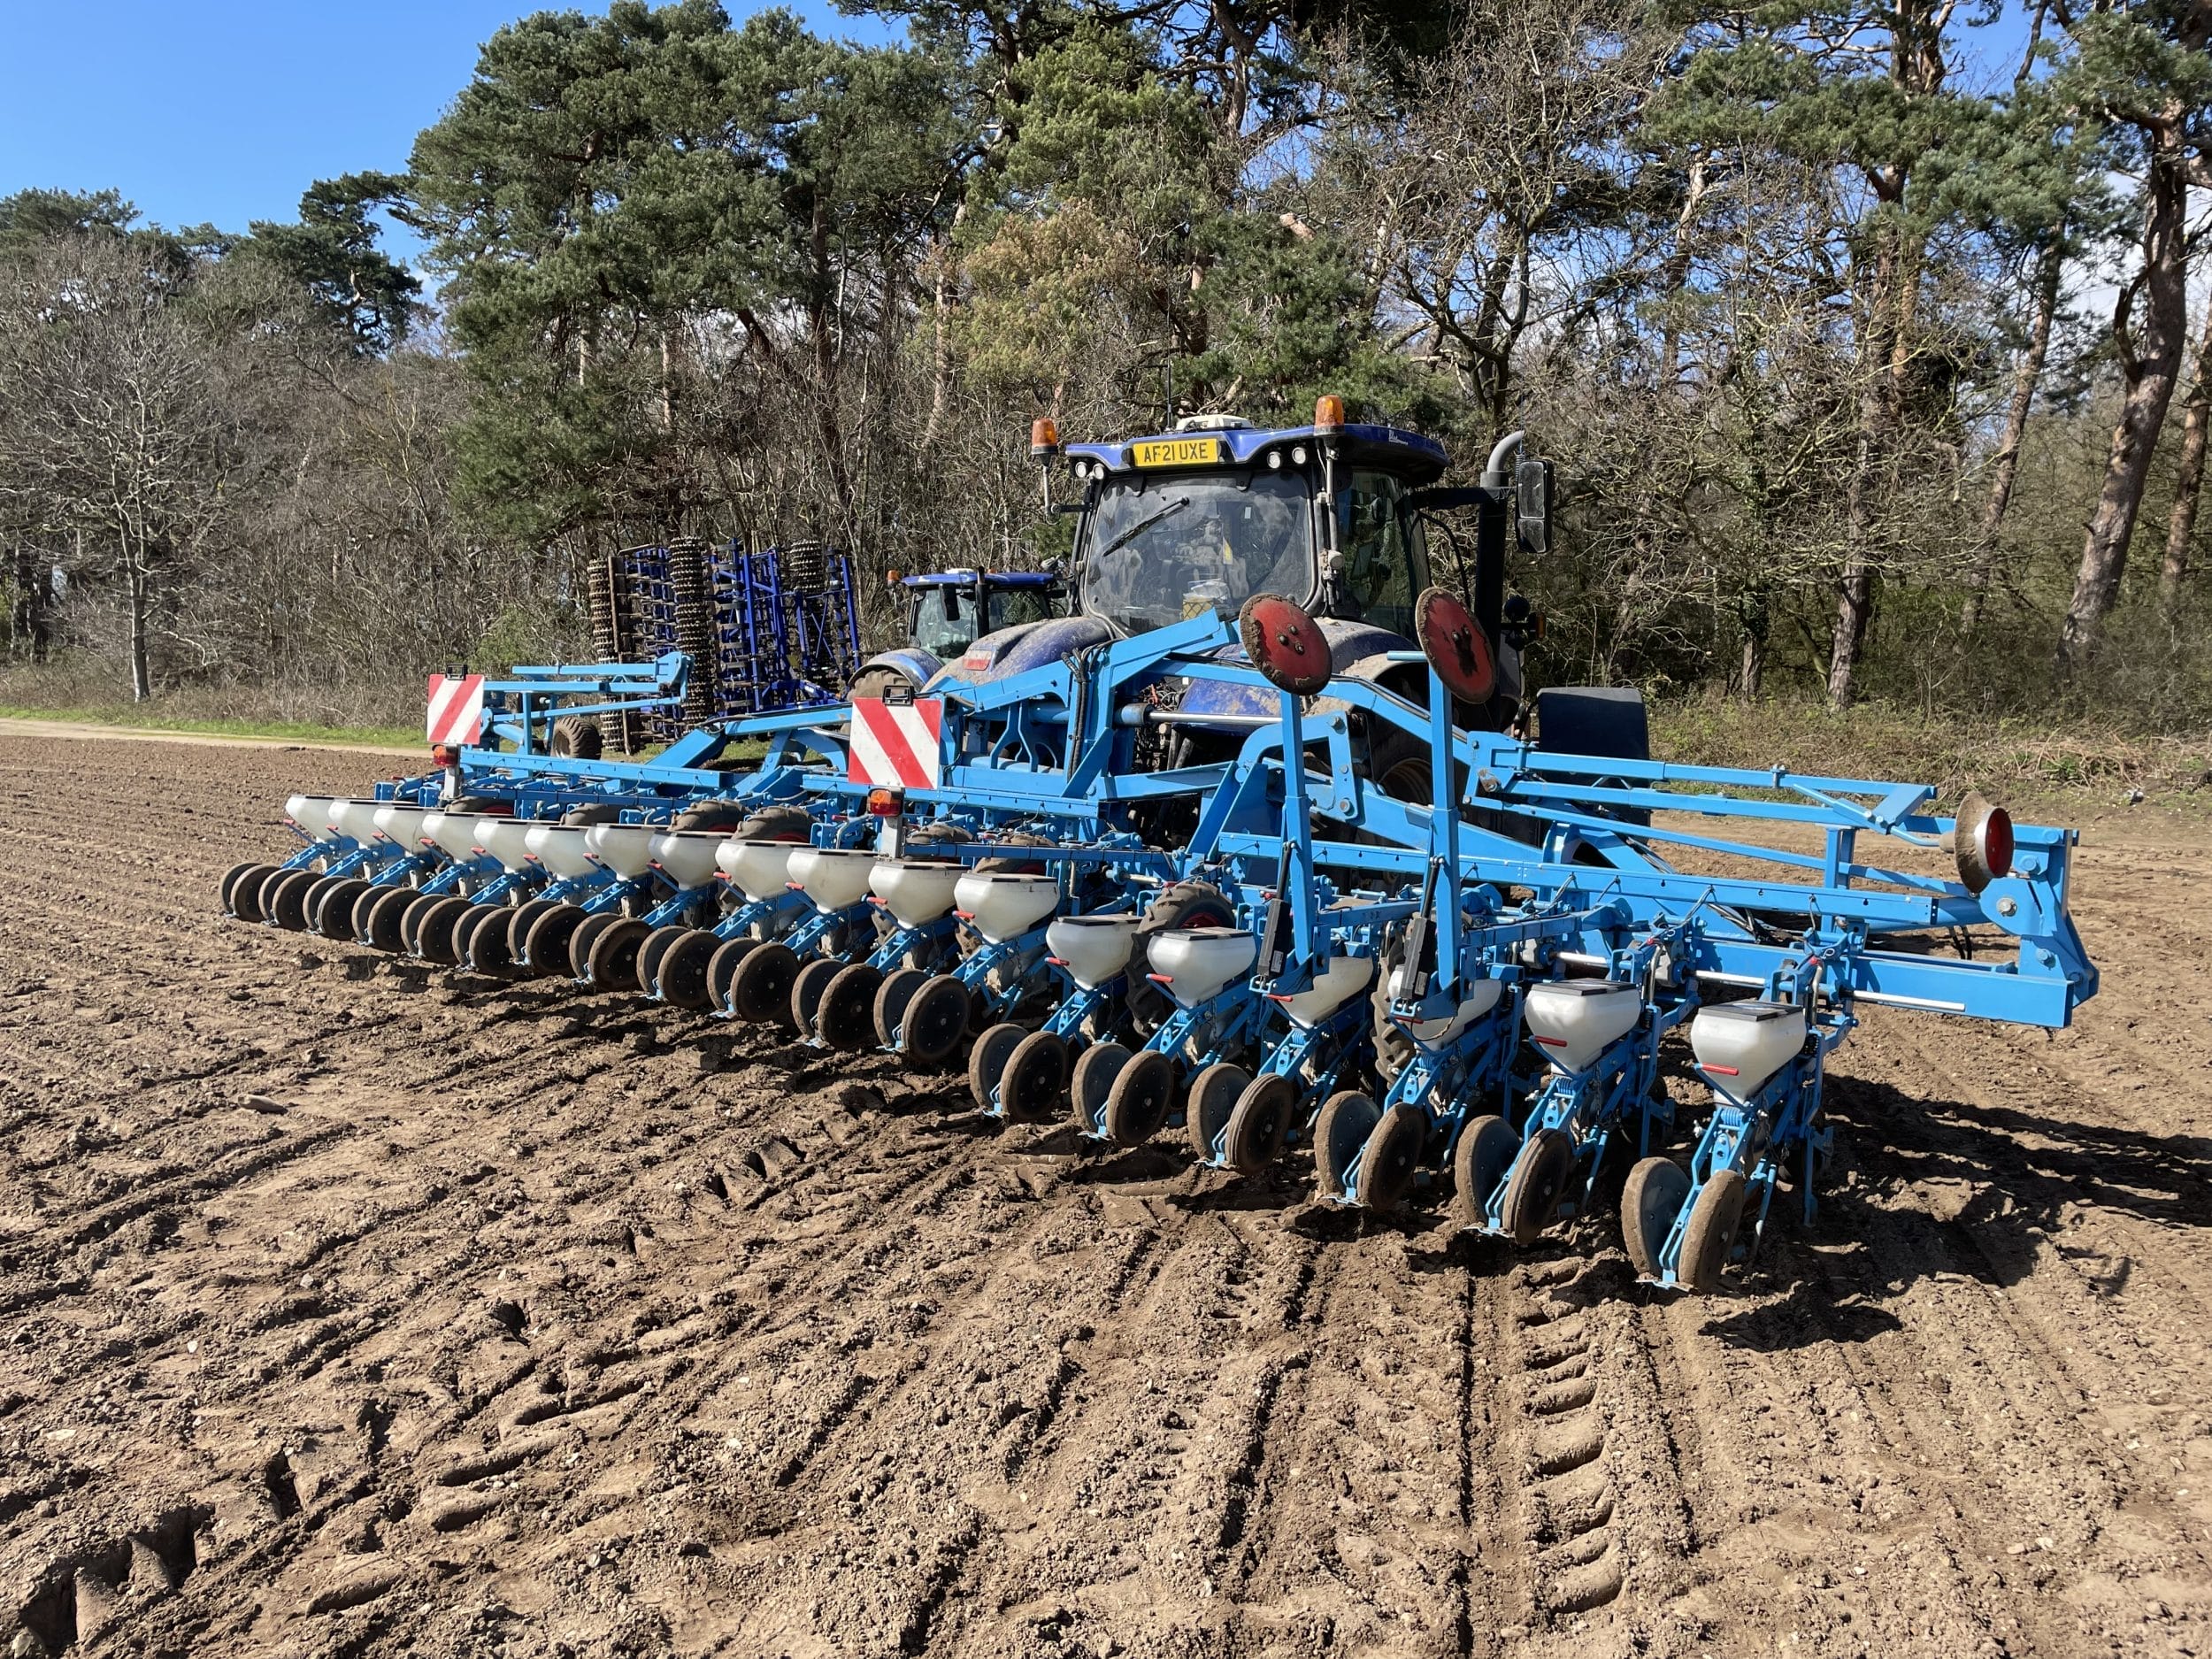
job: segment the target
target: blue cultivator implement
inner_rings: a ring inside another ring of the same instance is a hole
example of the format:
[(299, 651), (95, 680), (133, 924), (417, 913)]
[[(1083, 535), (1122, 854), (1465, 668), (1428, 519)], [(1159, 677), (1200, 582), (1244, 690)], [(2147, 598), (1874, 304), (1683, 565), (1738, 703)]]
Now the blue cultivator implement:
[[(359, 801), (293, 800), (302, 847), (284, 866), (243, 866), (225, 879), (230, 911), (486, 973), (550, 975), (668, 1002), (832, 1049), (880, 1049), (935, 1071), (964, 1066), (973, 1106), (1002, 1119), (1060, 1118), (1091, 1143), (1141, 1145), (1173, 1125), (1199, 1164), (1250, 1179), (1309, 1143), (1317, 1202), (1362, 1212), (1432, 1202), (1457, 1228), (1523, 1246), (1618, 1197), (1626, 1253), (1653, 1284), (1703, 1291), (1755, 1248), (1782, 1188), (1809, 1219), (1830, 1133), (1820, 1109), (1824, 1062), (1867, 1004), (2059, 1027), (2097, 984), (2065, 908), (2071, 832), (2021, 826), (1976, 796), (1939, 817), (1928, 786), (1669, 764), (1648, 757), (1640, 703), (1604, 688), (1551, 688), (1524, 708), (1518, 652), (1527, 608), (1506, 593), (1507, 549), (1540, 552), (1548, 537), (1549, 471), (1502, 442), (1476, 487), (1437, 488), (1446, 457), (1417, 435), (1351, 423), (1325, 398), (1310, 426), (1268, 432), (1216, 419), (1133, 442), (1068, 446), (1041, 422), (1032, 449), (1080, 488), (1073, 610), (981, 634), (921, 681), (839, 704), (695, 726), (648, 763), (549, 753), (532, 734), (577, 710), (623, 718), (685, 694), (680, 664), (527, 672), (484, 687), (493, 740), (441, 753), (442, 768)], [(1448, 589), (1428, 566), (1425, 514), (1471, 511), (1474, 558)], [(1680, 1121), (1660, 1073), (1684, 1038), (1709, 1098)]]

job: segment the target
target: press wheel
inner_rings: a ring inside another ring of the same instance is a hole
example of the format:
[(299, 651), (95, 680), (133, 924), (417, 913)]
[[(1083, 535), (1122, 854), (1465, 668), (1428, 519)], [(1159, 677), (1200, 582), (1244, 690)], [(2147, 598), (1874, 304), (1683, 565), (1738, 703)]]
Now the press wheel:
[(694, 931), (687, 925), (677, 922), (652, 929), (640, 947), (636, 970), (639, 988), (649, 995), (656, 992), (661, 967), (666, 952), (678, 941)]
[(762, 942), (747, 935), (722, 941), (710, 958), (706, 972), (706, 994), (710, 1009), (731, 1014), (733, 992), (736, 974), (744, 961)]
[(588, 977), (595, 988), (614, 991), (632, 991), (638, 988), (636, 972), (639, 953), (650, 930), (641, 921), (623, 918), (599, 933), (591, 947), (587, 962)]
[(879, 1045), (886, 1048), (895, 1048), (906, 1010), (916, 992), (932, 977), (926, 970), (912, 967), (895, 969), (885, 977), (877, 990), (872, 1011)]
[(309, 870), (295, 870), (276, 875), (265, 883), (261, 897), (265, 918), (270, 924), (288, 931), (304, 931), (307, 915), (306, 902), (310, 891), (326, 879)]
[(1086, 1134), (1103, 1133), (1103, 1116), (1109, 1094), (1120, 1072), (1133, 1059), (1132, 1051), (1119, 1043), (1100, 1043), (1086, 1050), (1074, 1063), (1069, 1083), (1071, 1113), (1075, 1125)]
[(1487, 1225), (1487, 1202), (1511, 1166), (1520, 1141), (1502, 1117), (1489, 1113), (1471, 1119), (1463, 1126), (1453, 1150), (1454, 1219), (1462, 1228), (1479, 1228)]
[(1656, 1279), (1660, 1274), (1663, 1246), (1692, 1186), (1687, 1172), (1670, 1158), (1648, 1156), (1633, 1165), (1624, 1182), (1621, 1202), (1621, 1219), (1624, 1248), (1640, 1279)]
[(1243, 1092), (1230, 1113), (1223, 1141), (1223, 1161), (1231, 1168), (1246, 1176), (1257, 1175), (1279, 1157), (1286, 1140), (1300, 1092), (1290, 1078), (1271, 1073), (1253, 1080)]
[(826, 986), (816, 1015), (816, 1034), (826, 1046), (840, 1050), (857, 1052), (870, 1048), (878, 1039), (873, 1006), (885, 975), (867, 961), (845, 965)]
[(1576, 1164), (1574, 1142), (1562, 1131), (1545, 1128), (1526, 1142), (1513, 1166), (1501, 1205), (1502, 1230), (1519, 1246), (1532, 1245), (1555, 1217)]
[(1071, 1063), (1070, 1048), (1064, 1038), (1048, 1030), (1027, 1033), (1014, 1046), (1005, 1060), (998, 1086), (1001, 1114), (1010, 1119), (1038, 1119), (1050, 1117), (1057, 1109), (1068, 1087)]
[(443, 896), (431, 902), (413, 921), (411, 941), (415, 953), (424, 960), (449, 966), (456, 962), (455, 938), (457, 926), (476, 908), (468, 900), (456, 896)]
[(1394, 1210), (1410, 1188), (1425, 1148), (1430, 1125), (1425, 1113), (1415, 1105), (1401, 1102), (1384, 1111), (1365, 1143), (1360, 1166), (1358, 1199), (1363, 1206), (1378, 1213)]
[(816, 1018), (827, 985), (843, 970), (844, 964), (833, 958), (816, 957), (804, 962), (795, 975), (789, 997), (790, 1023), (803, 1037), (815, 1035)]
[(658, 992), (664, 1002), (688, 1010), (705, 1010), (710, 1006), (709, 993), (709, 967), (722, 942), (712, 932), (687, 928), (683, 937), (671, 943), (660, 958), (657, 972)]
[(1709, 1175), (1697, 1194), (1686, 1223), (1678, 1261), (1677, 1279), (1686, 1289), (1707, 1293), (1719, 1287), (1722, 1273), (1732, 1255), (1746, 1203), (1748, 1182), (1738, 1170), (1722, 1170)]
[(1186, 1129), (1193, 1151), (1201, 1161), (1215, 1162), (1217, 1146), (1221, 1144), (1235, 1107), (1252, 1082), (1251, 1075), (1241, 1067), (1227, 1062), (1218, 1062), (1203, 1068), (1191, 1082), (1186, 1096)]
[(356, 937), (360, 943), (383, 952), (398, 952), (405, 948), (401, 928), (407, 912), (420, 895), (407, 888), (373, 889), (357, 902), (355, 916)]
[(1314, 1150), (1317, 1191), (1325, 1198), (1340, 1198), (1345, 1194), (1345, 1176), (1382, 1116), (1379, 1107), (1368, 1094), (1356, 1091), (1343, 1091), (1333, 1096), (1324, 1105), (1316, 1120)]
[(1138, 1146), (1151, 1139), (1164, 1126), (1170, 1111), (1178, 1079), (1173, 1064), (1164, 1055), (1147, 1049), (1121, 1068), (1106, 1096), (1102, 1122), (1108, 1138), (1121, 1147)]
[(898, 1047), (912, 1065), (939, 1066), (952, 1057), (967, 1033), (973, 1003), (968, 987), (950, 975), (933, 975), (914, 991), (902, 1018)]
[(1015, 1048), (1029, 1033), (1024, 1026), (1009, 1022), (999, 1022), (989, 1026), (978, 1036), (971, 1050), (969, 1067), (969, 1087), (978, 1107), (988, 1112), (994, 1106), (993, 1094), (1001, 1085), (1006, 1064)]
[(729, 1005), (736, 1018), (750, 1023), (787, 1022), (790, 1012), (790, 992), (801, 964), (789, 947), (779, 941), (764, 941), (747, 953), (739, 964), (731, 981)]

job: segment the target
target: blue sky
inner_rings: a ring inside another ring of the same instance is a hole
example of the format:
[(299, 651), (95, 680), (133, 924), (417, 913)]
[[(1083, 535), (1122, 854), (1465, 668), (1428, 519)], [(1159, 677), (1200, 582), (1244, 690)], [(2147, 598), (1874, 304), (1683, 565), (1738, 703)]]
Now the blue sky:
[[(289, 220), (313, 180), (359, 170), (403, 170), (414, 136), (470, 78), (480, 42), (503, 24), (542, 7), (520, 0), (372, 0), (368, 5), (247, 0), (0, 0), (0, 196), (27, 187), (119, 189), (148, 219), (170, 226), (206, 222), (240, 232), (254, 219)], [(829, 0), (807, 0), (791, 6), (823, 35), (885, 39), (880, 24), (838, 16)], [(725, 0), (734, 16), (762, 8)]]

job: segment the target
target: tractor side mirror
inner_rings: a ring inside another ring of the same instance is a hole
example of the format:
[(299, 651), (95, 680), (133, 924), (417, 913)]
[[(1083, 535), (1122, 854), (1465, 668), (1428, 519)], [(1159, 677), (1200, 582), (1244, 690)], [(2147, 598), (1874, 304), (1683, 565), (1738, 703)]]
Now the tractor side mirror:
[(1540, 554), (1548, 550), (1554, 484), (1554, 467), (1548, 460), (1521, 460), (1516, 469), (1518, 531), (1521, 542), (1529, 552)]

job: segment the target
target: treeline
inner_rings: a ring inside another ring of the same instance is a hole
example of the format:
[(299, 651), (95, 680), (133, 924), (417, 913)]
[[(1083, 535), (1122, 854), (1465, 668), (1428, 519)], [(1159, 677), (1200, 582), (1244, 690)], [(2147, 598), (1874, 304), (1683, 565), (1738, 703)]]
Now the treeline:
[[(872, 572), (1043, 557), (1027, 423), (1110, 436), (1202, 411), (1299, 421), (1320, 391), (1444, 438), (1471, 472), (1500, 431), (1524, 426), (1559, 464), (1566, 533), (1519, 580), (1548, 617), (1538, 675), (2007, 712), (2096, 709), (2147, 726), (2202, 726), (2212, 712), (2212, 651), (2195, 515), (2205, 462), (2212, 324), (2192, 324), (2193, 188), (2212, 184), (2212, 2), (1965, 10), (1951, 0), (1725, 9), (1701, 0), (1463, 0), (1462, 4), (884, 0), (906, 43), (871, 48), (817, 39), (788, 14), (619, 2), (603, 18), (540, 12), (500, 31), (402, 174), (318, 182), (293, 223), (168, 232), (143, 225), (121, 196), (32, 190), (0, 201), (0, 520), (13, 657), (96, 663), (134, 691), (232, 687), (332, 717), (411, 705), (424, 669), (582, 649), (577, 571), (595, 552), (677, 534), (834, 541)], [(379, 242), (387, 212), (427, 243), (428, 293)]]

